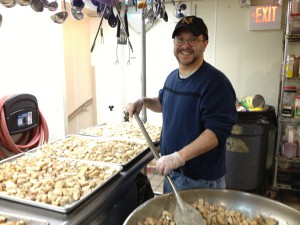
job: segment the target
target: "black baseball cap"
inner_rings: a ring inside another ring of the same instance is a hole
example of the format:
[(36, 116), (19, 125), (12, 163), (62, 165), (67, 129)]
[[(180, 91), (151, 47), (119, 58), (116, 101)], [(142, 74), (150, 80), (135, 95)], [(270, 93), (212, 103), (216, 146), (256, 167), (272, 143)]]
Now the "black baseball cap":
[(177, 23), (173, 32), (172, 37), (173, 38), (177, 35), (180, 29), (184, 28), (188, 29), (196, 36), (203, 34), (208, 41), (208, 31), (207, 27), (201, 18), (194, 16), (187, 16), (185, 17), (184, 17)]

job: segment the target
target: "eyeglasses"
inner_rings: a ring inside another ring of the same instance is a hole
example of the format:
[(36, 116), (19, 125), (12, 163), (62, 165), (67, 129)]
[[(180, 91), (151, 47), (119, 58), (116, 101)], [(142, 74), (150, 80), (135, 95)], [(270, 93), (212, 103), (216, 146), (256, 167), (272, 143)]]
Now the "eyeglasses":
[(184, 45), (186, 42), (191, 46), (195, 46), (202, 41), (206, 41), (202, 39), (201, 41), (201, 39), (193, 38), (185, 40), (185, 39), (179, 37), (175, 37), (174, 40), (175, 45), (180, 46)]

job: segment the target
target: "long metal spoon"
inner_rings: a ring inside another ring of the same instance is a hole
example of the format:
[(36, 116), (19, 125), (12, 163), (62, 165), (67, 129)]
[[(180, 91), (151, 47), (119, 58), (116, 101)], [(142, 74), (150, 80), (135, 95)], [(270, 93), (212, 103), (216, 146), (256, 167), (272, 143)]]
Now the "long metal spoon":
[[(97, 38), (100, 30), (101, 30), (102, 26), (103, 19), (104, 17), (104, 13), (106, 9), (107, 5), (105, 4), (104, 8), (105, 9), (100, 12), (100, 9), (99, 11), (101, 20), (100, 18), (100, 22), (97, 30), (96, 35), (94, 39), (93, 44), (90, 51), (93, 52), (94, 48), (95, 47)], [(97, 12), (99, 7), (99, 5), (97, 8)]]
[(59, 12), (54, 14), (54, 15), (51, 16), (52, 21), (59, 24), (63, 23), (67, 18), (68, 17), (68, 13), (66, 9), (66, 5), (65, 0), (63, 0), (64, 6), (64, 11)]
[(166, 11), (165, 12), (163, 18), (164, 21), (167, 22), (168, 22), (168, 15)]
[(163, 0), (162, 5), (163, 12), (163, 16), (162, 17), (165, 22), (168, 22), (168, 17), (167, 13), (165, 9), (165, 0)]
[(155, 19), (155, 16), (153, 8), (153, 0), (151, 0), (151, 5), (150, 9), (147, 14), (145, 18), (145, 23), (148, 24), (146, 23), (150, 23), (152, 24)]
[[(177, 191), (169, 175), (165, 175), (175, 195), (176, 200), (177, 204), (174, 217), (176, 224), (177, 225), (205, 225), (206, 223), (199, 212), (197, 210), (187, 203), (183, 201), (183, 200)], [(143, 123), (139, 117), (137, 113), (134, 113), (134, 117), (138, 124), (155, 158), (158, 160), (160, 157), (148, 133)]]

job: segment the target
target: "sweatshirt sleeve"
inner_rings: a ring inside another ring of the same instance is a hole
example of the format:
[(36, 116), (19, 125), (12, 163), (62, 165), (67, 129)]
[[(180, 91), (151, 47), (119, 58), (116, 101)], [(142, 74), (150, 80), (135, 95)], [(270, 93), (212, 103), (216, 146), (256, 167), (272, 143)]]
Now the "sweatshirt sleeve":
[(235, 106), (236, 98), (235, 92), (231, 84), (224, 74), (224, 77), (219, 77), (208, 84), (206, 92), (203, 96), (203, 100), (201, 104), (202, 118), (204, 128), (209, 129), (215, 133), (218, 138), (219, 142), (224, 143), (231, 133), (233, 125), (237, 122), (237, 118), (238, 114)]

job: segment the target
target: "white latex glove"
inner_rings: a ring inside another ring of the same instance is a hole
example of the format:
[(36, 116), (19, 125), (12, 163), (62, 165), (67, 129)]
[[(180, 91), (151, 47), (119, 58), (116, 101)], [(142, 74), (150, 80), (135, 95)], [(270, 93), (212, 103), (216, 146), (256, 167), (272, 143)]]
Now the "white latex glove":
[(160, 157), (156, 162), (156, 169), (159, 174), (167, 175), (171, 170), (176, 169), (184, 165), (185, 163), (185, 162), (179, 154), (178, 152), (177, 152), (172, 153), (172, 154)]

